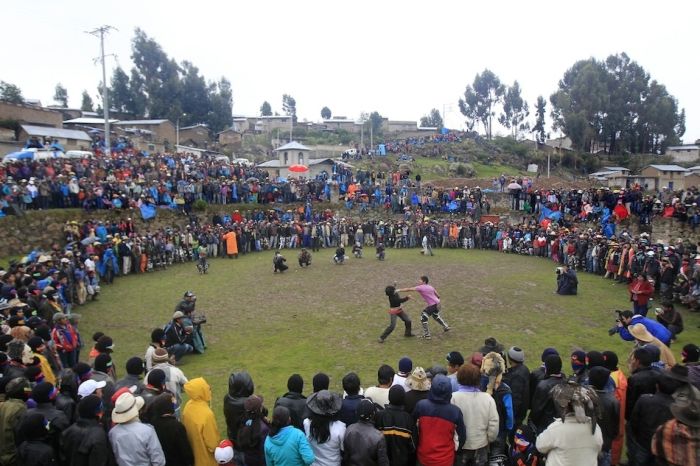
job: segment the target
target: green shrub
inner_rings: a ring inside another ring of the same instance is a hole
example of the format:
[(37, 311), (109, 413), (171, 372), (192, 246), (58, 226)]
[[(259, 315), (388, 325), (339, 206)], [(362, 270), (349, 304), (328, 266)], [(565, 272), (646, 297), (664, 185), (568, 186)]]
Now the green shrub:
[(206, 210), (208, 205), (206, 201), (202, 199), (199, 199), (193, 202), (192, 206), (193, 210), (200, 212), (204, 211)]

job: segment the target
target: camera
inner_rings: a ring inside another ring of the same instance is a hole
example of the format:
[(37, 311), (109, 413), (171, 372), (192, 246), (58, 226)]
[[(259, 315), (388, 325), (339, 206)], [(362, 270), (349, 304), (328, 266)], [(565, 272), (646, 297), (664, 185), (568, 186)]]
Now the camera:
[(560, 275), (564, 272), (564, 268), (562, 267), (557, 267), (555, 270), (556, 275)]
[(618, 327), (617, 323), (621, 323), (624, 325), (622, 318), (622, 311), (618, 310), (614, 311), (617, 313), (617, 318), (615, 319), (616, 325), (609, 329), (608, 331), (608, 335), (611, 336), (619, 332), (620, 327)]
[(192, 319), (193, 325), (197, 326), (200, 325), (205, 324), (207, 321), (207, 319), (205, 315), (197, 315), (199, 316), (194, 316)]

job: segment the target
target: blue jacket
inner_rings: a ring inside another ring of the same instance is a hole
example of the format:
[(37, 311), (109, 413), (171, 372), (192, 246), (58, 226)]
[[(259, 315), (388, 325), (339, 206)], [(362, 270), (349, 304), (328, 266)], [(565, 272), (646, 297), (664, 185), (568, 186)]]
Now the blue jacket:
[(310, 465), (315, 461), (315, 456), (311, 447), (302, 431), (290, 425), (283, 428), (274, 436), (267, 436), (264, 446), (265, 456), (267, 466), (289, 466)]
[[(669, 346), (672, 335), (670, 331), (660, 323), (649, 318), (638, 315), (634, 315), (628, 325), (643, 324), (650, 333), (666, 345)], [(623, 340), (630, 341), (634, 341), (635, 339), (628, 330), (628, 327), (622, 326), (619, 331), (620, 336)]]

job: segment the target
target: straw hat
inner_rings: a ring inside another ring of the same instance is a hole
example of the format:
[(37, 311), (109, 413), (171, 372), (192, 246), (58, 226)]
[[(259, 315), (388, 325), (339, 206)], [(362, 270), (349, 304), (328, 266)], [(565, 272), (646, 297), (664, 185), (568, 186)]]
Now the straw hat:
[(139, 396), (135, 396), (129, 392), (126, 392), (119, 396), (119, 397), (116, 401), (115, 406), (112, 412), (112, 422), (119, 424), (128, 422), (137, 417), (138, 417), (140, 409), (144, 406), (144, 399)]
[(648, 331), (644, 324), (636, 324), (629, 327), (629, 332), (638, 340), (648, 343), (652, 342), (654, 340), (654, 336)]

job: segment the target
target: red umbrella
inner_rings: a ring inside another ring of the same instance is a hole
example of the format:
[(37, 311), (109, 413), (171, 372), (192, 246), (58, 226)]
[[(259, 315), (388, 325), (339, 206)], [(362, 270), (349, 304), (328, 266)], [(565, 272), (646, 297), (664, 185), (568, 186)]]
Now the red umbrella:
[(295, 164), (288, 167), (289, 172), (293, 172), (302, 173), (308, 171), (309, 169), (307, 166), (299, 164)]

